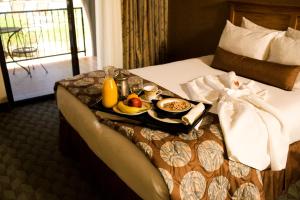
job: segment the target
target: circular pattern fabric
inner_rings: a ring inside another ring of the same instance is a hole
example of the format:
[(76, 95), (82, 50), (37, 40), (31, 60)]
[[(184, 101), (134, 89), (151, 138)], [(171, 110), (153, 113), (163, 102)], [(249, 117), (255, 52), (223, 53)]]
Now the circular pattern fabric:
[(83, 102), (84, 104), (88, 104), (91, 100), (91, 97), (84, 95), (79, 95), (77, 96), (79, 100)]
[(220, 168), (224, 161), (224, 155), (223, 157), (224, 152), (222, 147), (216, 142), (212, 140), (208, 140), (203, 142), (198, 146), (197, 153), (198, 151), (198, 158), (201, 164), (205, 169), (206, 170), (210, 172), (214, 171)]
[(158, 130), (154, 130), (147, 128), (142, 128), (141, 131), (141, 135), (149, 141), (156, 140), (160, 140), (164, 138), (169, 136), (169, 134)]
[(103, 81), (104, 83), (105, 78), (98, 78), (97, 80), (98, 84), (99, 84), (103, 85)]
[(178, 141), (168, 141), (161, 146), (160, 153), (161, 158), (169, 165), (173, 167), (181, 167), (185, 165), (190, 161), (191, 157), (192, 156), (190, 147), (186, 143)]
[(101, 90), (102, 90), (103, 84), (101, 83), (97, 83), (93, 85), (95, 87)]
[(151, 159), (153, 155), (153, 151), (151, 147), (147, 144), (143, 142), (139, 142), (136, 144), (148, 157), (149, 158)]
[(209, 129), (218, 139), (223, 140), (223, 135), (221, 130), (221, 126), (220, 128), (219, 124), (211, 124)]
[(179, 137), (184, 140), (195, 140), (199, 138), (204, 134), (204, 130), (202, 129), (197, 130), (193, 129), (193, 130), (188, 133), (189, 134), (183, 134), (185, 133), (180, 134)]
[(97, 77), (95, 78), (105, 77), (105, 72), (103, 71), (94, 71), (87, 74), (89, 75), (87, 76), (92, 77)]
[(102, 85), (100, 84), (96, 84), (94, 85), (89, 87), (84, 89), (84, 90), (86, 93), (91, 95), (100, 94), (102, 90)]
[(254, 184), (250, 183), (244, 183), (236, 190), (233, 196), (233, 199), (240, 200), (260, 200), (260, 194), (258, 189)]
[(201, 122), (201, 126), (204, 126), (212, 123), (214, 119), (213, 116), (208, 115), (204, 117), (203, 118)]
[(172, 193), (173, 189), (173, 179), (170, 173), (166, 170), (162, 168), (159, 168), (159, 170), (164, 179), (166, 183), (170, 194)]
[(64, 86), (67, 87), (71, 84), (71, 81), (70, 81), (62, 80), (64, 81), (60, 81), (59, 83)]
[(72, 77), (67, 78), (64, 80), (77, 80), (82, 78), (86, 75), (82, 74), (77, 74), (79, 75), (76, 75)]
[(94, 83), (94, 79), (92, 78), (87, 77), (83, 78), (74, 82), (73, 84), (78, 87), (91, 85), (92, 84)]
[(227, 196), (228, 191), (230, 188), (230, 184), (227, 178), (223, 176), (219, 176), (214, 178), (213, 179), (209, 186), (208, 191), (208, 196), (210, 200), (225, 200)]
[(77, 95), (80, 91), (80, 89), (76, 88), (70, 88), (72, 87), (68, 88), (68, 89), (72, 94)]
[(134, 129), (130, 127), (124, 126), (120, 126), (118, 130), (122, 133), (123, 133), (130, 139), (132, 139), (134, 135)]
[[(115, 122), (108, 120), (104, 120), (105, 124), (109, 126), (112, 126), (113, 127), (116, 122)], [(97, 117), (100, 117), (102, 119), (101, 115), (99, 116)]]
[(202, 174), (200, 172), (196, 171), (191, 171), (184, 175), (184, 176), (180, 184), (180, 195), (181, 199), (186, 200), (198, 200), (202, 198), (205, 192), (206, 186), (206, 181)]
[(246, 177), (249, 173), (250, 171), (250, 167), (247, 166), (241, 163), (229, 160), (229, 170), (232, 175), (238, 178)]

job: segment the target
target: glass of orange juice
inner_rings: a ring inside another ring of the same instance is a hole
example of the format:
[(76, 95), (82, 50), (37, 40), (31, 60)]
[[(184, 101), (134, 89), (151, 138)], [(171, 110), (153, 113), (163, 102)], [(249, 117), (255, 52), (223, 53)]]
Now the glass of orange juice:
[(102, 91), (102, 102), (103, 106), (107, 108), (111, 108), (117, 104), (118, 102), (118, 91), (116, 83), (114, 79), (114, 75), (115, 69), (113, 66), (106, 66), (108, 67), (104, 67), (105, 74), (105, 78), (103, 82)]

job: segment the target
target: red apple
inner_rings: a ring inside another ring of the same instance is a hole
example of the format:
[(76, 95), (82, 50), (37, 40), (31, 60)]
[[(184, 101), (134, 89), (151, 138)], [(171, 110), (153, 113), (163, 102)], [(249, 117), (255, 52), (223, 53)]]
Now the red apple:
[(136, 107), (140, 107), (138, 108), (142, 107), (142, 101), (138, 98), (132, 98), (128, 100), (128, 106)]

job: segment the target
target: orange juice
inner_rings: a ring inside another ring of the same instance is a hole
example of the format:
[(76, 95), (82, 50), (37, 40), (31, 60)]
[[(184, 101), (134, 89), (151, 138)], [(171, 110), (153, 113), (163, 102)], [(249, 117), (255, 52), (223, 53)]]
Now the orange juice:
[(103, 106), (107, 108), (111, 108), (118, 103), (118, 93), (117, 86), (114, 80), (113, 75), (113, 70), (110, 68), (105, 70), (106, 72), (106, 77), (103, 83), (102, 92), (102, 98), (103, 96), (102, 102)]

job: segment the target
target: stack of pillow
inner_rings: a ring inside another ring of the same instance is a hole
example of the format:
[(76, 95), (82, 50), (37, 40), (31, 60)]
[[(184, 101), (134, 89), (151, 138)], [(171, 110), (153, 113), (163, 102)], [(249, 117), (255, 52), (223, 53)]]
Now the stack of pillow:
[(235, 71), (238, 75), (262, 82), (285, 90), (300, 89), (300, 74), (298, 77), (300, 62), (300, 31), (290, 28), (286, 31), (281, 31), (265, 28), (254, 23), (245, 18), (243, 18), (241, 27), (235, 26), (231, 22), (227, 21), (226, 25), (223, 31), (212, 65), (212, 67), (226, 71)]

